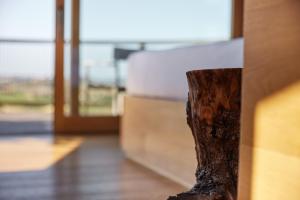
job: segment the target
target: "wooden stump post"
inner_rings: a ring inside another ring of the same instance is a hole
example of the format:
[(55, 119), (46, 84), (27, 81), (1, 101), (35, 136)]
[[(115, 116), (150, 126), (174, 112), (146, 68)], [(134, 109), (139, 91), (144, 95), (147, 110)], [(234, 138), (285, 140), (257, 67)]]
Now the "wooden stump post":
[(187, 72), (187, 77), (189, 86), (189, 90), (187, 106), (187, 122), (191, 129), (195, 140), (198, 165), (196, 172), (196, 184), (190, 191), (179, 194), (175, 197), (169, 197), (169, 200), (237, 200), (237, 194), (238, 159), (239, 149), (240, 125), (241, 81), (241, 69), (213, 69), (211, 70), (200, 70)]

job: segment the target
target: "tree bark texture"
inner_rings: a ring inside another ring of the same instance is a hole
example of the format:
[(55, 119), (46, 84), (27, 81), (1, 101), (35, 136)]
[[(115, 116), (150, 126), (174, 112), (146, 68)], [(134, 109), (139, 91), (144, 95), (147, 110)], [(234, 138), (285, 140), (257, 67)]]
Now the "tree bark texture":
[(240, 127), (241, 88), (241, 69), (213, 69), (211, 70), (200, 70), (187, 72), (187, 76), (189, 87), (188, 101), (186, 109), (187, 113), (187, 122), (192, 132), (194, 139), (198, 165), (196, 171), (196, 184), (190, 191), (179, 194), (177, 196), (169, 197), (168, 200), (237, 200), (238, 163), (239, 149)]

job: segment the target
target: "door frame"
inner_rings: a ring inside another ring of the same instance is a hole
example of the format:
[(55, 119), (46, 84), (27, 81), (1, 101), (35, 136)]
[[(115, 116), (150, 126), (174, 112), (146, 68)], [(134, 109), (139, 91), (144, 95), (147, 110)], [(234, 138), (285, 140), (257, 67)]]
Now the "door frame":
[(79, 132), (86, 133), (93, 132), (91, 133), (100, 132), (116, 132), (119, 128), (119, 116), (80, 116), (76, 110), (76, 105), (78, 107), (78, 95), (79, 73), (79, 12), (80, 0), (74, 0), (72, 3), (72, 30), (71, 53), (72, 51), (71, 60), (71, 75), (71, 88), (72, 93), (71, 100), (73, 104), (71, 110), (75, 109), (75, 112), (70, 116), (66, 116), (64, 113), (65, 96), (64, 87), (64, 15), (65, 0), (56, 0), (56, 22), (55, 55), (54, 96), (54, 127), (55, 133), (72, 133)]

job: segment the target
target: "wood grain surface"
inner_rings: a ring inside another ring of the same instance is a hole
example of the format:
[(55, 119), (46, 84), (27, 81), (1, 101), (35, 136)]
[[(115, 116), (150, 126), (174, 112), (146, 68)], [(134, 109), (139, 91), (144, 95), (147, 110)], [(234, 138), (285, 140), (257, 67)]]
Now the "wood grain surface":
[(194, 148), (194, 141), (190, 130), (186, 122), (185, 105), (187, 103), (180, 101), (174, 101), (141, 97), (125, 96), (125, 106), (124, 115), (122, 119), (122, 126), (121, 141), (123, 150), (128, 157), (163, 175), (168, 177), (188, 187), (193, 186), (195, 182), (194, 173), (193, 173), (196, 167), (196, 154)]
[(243, 72), (241, 140), (239, 187), (239, 200), (280, 200), (284, 199), (293, 200), (300, 200), (300, 194), (300, 76), (300, 0), (246, 0), (245, 5), (245, 20), (244, 25), (245, 47), (245, 64)]

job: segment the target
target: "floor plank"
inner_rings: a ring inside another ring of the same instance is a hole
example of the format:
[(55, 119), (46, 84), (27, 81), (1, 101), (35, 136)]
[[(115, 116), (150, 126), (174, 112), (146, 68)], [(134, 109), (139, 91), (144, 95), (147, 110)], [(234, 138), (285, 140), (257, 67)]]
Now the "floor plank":
[(33, 200), (119, 200), (141, 200), (152, 199), (163, 200), (169, 195), (185, 190), (185, 188), (125, 158), (119, 147), (118, 137), (114, 135), (105, 135), (101, 136), (91, 136), (87, 137), (77, 136), (63, 136), (55, 137), (49, 136), (43, 137), (33, 136), (33, 138), (27, 137), (7, 137), (0, 139), (0, 200), (6, 200), (28, 199)]

